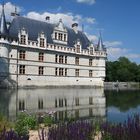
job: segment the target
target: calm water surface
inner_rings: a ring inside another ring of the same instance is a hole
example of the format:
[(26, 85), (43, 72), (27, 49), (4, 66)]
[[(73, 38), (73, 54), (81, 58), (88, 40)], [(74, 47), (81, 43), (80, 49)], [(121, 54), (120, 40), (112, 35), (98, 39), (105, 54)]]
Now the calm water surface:
[(72, 117), (74, 118), (85, 119), (90, 119), (97, 118), (110, 121), (113, 122), (123, 122), (129, 116), (140, 112), (140, 91), (104, 91), (104, 89), (95, 89), (91, 88), (85, 89), (81, 89), (75, 88), (77, 89), (68, 88), (70, 89), (62, 88), (57, 88), (53, 89), (51, 88), (49, 89), (26, 89), (12, 90), (8, 90), (0, 89), (0, 112), (9, 118), (9, 120), (15, 120), (18, 113), (23, 110), (31, 114), (35, 114), (40, 115), (49, 114), (53, 115), (56, 121), (64, 120), (64, 119)]

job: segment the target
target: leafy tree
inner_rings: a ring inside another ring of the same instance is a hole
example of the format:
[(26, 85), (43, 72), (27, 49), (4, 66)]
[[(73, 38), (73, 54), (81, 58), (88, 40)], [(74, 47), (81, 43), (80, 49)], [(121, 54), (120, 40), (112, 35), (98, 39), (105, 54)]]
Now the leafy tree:
[(124, 57), (120, 57), (117, 61), (112, 62), (108, 61), (106, 63), (106, 81), (118, 81), (116, 80), (124, 82), (128, 81), (132, 81), (139, 82), (140, 80), (140, 65), (138, 65), (135, 63), (131, 62), (128, 58)]

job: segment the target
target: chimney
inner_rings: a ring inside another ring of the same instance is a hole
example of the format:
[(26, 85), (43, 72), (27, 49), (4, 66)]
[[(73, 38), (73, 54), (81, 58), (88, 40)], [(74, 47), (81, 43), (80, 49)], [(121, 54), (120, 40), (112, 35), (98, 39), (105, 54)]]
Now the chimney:
[(48, 24), (50, 21), (50, 17), (48, 16), (46, 16), (46, 20)]
[(72, 26), (73, 31), (74, 30), (77, 35), (78, 31), (78, 23), (73, 23)]

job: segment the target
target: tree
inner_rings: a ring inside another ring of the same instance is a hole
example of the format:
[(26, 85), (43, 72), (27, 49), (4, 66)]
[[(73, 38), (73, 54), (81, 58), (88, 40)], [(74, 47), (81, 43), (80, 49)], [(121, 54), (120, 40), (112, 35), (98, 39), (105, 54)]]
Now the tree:
[(139, 82), (140, 80), (140, 65), (138, 65), (135, 63), (131, 62), (128, 58), (124, 57), (120, 57), (117, 61), (112, 62), (108, 61), (106, 63), (106, 81), (124, 81), (124, 82), (128, 81), (132, 81)]

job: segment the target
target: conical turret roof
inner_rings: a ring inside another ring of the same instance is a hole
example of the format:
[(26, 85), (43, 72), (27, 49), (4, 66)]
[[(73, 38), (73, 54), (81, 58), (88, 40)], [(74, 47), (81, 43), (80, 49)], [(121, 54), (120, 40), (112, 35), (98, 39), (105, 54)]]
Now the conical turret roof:
[(2, 10), (0, 22), (0, 34), (5, 35), (9, 34), (8, 33), (6, 22), (4, 10), (4, 3), (2, 6)]
[(98, 42), (97, 49), (99, 51), (103, 51), (104, 49), (104, 47), (102, 39), (101, 32), (100, 33)]

